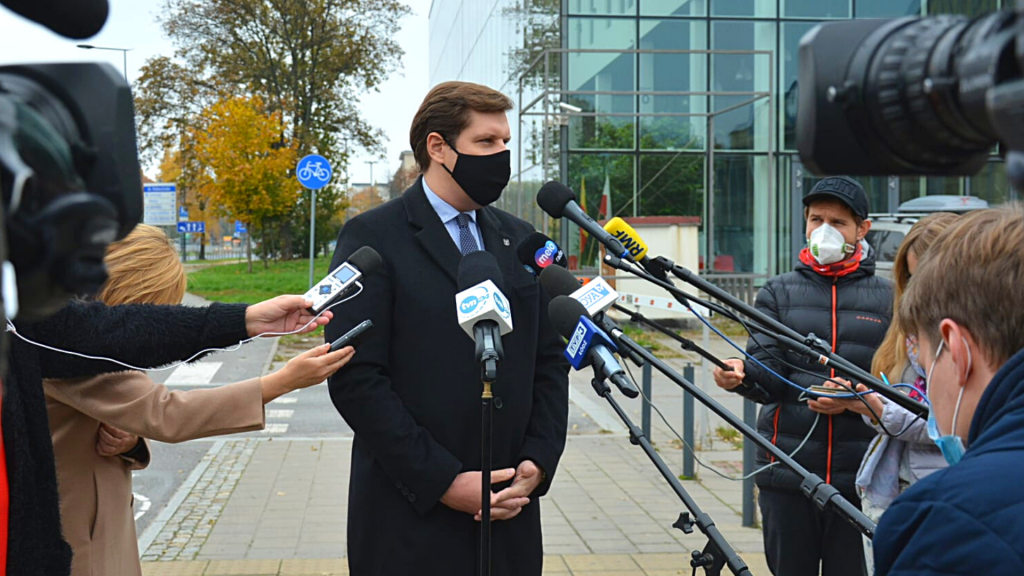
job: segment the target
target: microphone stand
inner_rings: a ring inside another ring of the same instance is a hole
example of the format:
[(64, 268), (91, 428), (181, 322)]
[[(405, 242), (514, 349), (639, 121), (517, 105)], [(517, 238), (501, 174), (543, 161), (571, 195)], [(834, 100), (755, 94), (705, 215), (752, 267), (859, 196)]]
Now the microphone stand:
[[(650, 327), (675, 340), (680, 345), (683, 350), (693, 352), (722, 369), (726, 371), (732, 371), (732, 367), (728, 366), (718, 358), (692, 341), (663, 326), (662, 325), (647, 318), (638, 312), (616, 303), (612, 305), (616, 310), (628, 316), (631, 321), (645, 324)], [(628, 353), (632, 354), (631, 349)]]
[[(831, 351), (829, 346), (813, 334), (804, 336), (688, 270), (663, 257), (654, 260), (675, 276), (717, 299), (754, 321), (747, 324), (755, 331), (775, 339), (790, 349), (819, 364), (831, 367), (857, 382), (861, 382), (886, 399), (921, 417), (927, 417), (929, 410), (928, 406), (886, 385), (866, 371)], [(665, 282), (645, 272), (641, 272), (614, 255), (606, 254), (604, 262), (617, 269), (631, 273), (669, 291), (677, 299), (708, 304), (679, 289), (669, 282)], [(712, 304), (711, 308), (720, 308)]]
[(872, 538), (876, 525), (834, 487), (815, 474), (807, 470), (790, 456), (770, 442), (698, 387), (684, 378), (650, 352), (635, 342), (617, 327), (609, 331), (619, 347), (632, 349), (653, 366), (744, 435), (770, 454), (776, 459), (802, 477), (801, 492), (813, 501), (820, 510), (831, 505), (836, 512), (868, 538)]
[(591, 384), (597, 394), (606, 399), (621, 420), (629, 430), (631, 443), (640, 446), (689, 511), (681, 513), (673, 526), (688, 534), (692, 533), (695, 525), (709, 540), (703, 551), (693, 551), (690, 564), (696, 574), (697, 568), (704, 568), (706, 576), (720, 576), (723, 567), (728, 566), (733, 574), (740, 576), (752, 576), (747, 566), (731, 546), (715, 525), (713, 520), (707, 513), (703, 512), (653, 447), (649, 440), (630, 418), (611, 394), (611, 388), (603, 378), (597, 377), (596, 372)]
[(481, 380), (483, 387), (481, 397), (481, 499), (480, 576), (491, 576), (491, 506), (492, 438), (493, 396), (492, 386), (497, 380), (498, 366), (503, 356), (502, 342), (496, 324), (492, 321), (481, 321), (473, 326), (476, 348), (476, 357), (481, 367)]

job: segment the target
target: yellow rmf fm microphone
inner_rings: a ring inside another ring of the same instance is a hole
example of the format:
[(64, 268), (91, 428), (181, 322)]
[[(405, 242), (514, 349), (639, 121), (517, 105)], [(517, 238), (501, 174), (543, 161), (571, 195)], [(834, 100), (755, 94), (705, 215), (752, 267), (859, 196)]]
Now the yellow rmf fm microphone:
[(646, 255), (648, 247), (641, 237), (629, 224), (619, 217), (614, 217), (604, 225), (604, 230), (619, 240), (636, 261), (642, 260)]

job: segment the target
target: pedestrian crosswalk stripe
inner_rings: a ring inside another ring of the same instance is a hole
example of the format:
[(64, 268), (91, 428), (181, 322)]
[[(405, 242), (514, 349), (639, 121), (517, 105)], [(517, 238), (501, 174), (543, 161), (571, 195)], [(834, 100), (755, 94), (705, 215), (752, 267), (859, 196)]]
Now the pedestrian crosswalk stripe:
[(211, 382), (222, 365), (222, 362), (198, 362), (193, 364), (183, 364), (177, 367), (170, 375), (165, 382), (165, 385), (172, 386), (190, 385), (197, 386), (207, 385)]
[(290, 418), (294, 415), (294, 410), (288, 409), (282, 409), (280, 410), (265, 410), (265, 415), (267, 419), (285, 419)]

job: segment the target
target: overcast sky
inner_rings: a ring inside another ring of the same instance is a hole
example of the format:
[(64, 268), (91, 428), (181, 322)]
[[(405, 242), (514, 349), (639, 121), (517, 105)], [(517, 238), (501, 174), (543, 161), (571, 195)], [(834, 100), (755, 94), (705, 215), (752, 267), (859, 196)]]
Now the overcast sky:
[[(76, 44), (85, 43), (98, 46), (132, 49), (127, 54), (127, 72), (129, 80), (134, 82), (146, 60), (157, 55), (172, 55), (174, 48), (156, 20), (164, 0), (110, 0), (110, 18), (99, 35), (85, 41), (67, 40), (0, 7), (0, 64), (36, 62), (107, 61), (121, 70), (123, 66), (122, 52), (79, 49)], [(356, 155), (350, 167), (350, 177), (352, 182), (369, 182), (370, 168), (366, 161), (377, 160), (373, 168), (374, 178), (380, 183), (397, 168), (399, 153), (408, 148), (408, 131), (412, 116), (428, 87), (428, 13), (431, 0), (405, 0), (414, 13), (404, 19), (397, 40), (405, 51), (402, 66), (382, 87), (380, 93), (365, 95), (360, 106), (368, 122), (385, 131), (386, 156), (383, 161), (368, 156), (364, 153)]]

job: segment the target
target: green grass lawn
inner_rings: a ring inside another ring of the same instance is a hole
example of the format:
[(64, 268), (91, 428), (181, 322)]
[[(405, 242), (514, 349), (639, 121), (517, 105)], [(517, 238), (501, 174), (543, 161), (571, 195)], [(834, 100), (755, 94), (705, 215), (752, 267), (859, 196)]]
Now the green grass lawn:
[[(309, 288), (309, 259), (289, 261), (271, 262), (268, 269), (264, 269), (262, 262), (254, 261), (252, 274), (247, 272), (247, 263), (214, 266), (189, 273), (188, 291), (211, 301), (253, 304), (283, 294), (303, 294)], [(328, 274), (329, 258), (317, 258), (315, 262), (315, 283)]]

